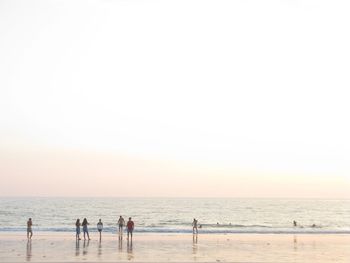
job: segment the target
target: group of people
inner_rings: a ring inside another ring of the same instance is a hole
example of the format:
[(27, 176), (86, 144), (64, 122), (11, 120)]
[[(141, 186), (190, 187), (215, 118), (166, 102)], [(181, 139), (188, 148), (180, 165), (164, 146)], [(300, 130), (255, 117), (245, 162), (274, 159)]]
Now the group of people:
[[(81, 224), (79, 217), (75, 222), (76, 230), (76, 238), (77, 240), (81, 240), (80, 236), (81, 232), (81, 226), (83, 229), (83, 235), (85, 241), (86, 239), (90, 240), (90, 238), (88, 228), (89, 223), (85, 217), (83, 220)], [(134, 227), (134, 222), (133, 222), (131, 217), (129, 217), (129, 219), (127, 223), (126, 222), (127, 236), (128, 240), (130, 236), (131, 240), (132, 238)], [(125, 225), (125, 221), (123, 217), (121, 216), (120, 216), (117, 223), (118, 225), (118, 230), (119, 238), (121, 238), (122, 237), (123, 229)], [(29, 218), (27, 222), (27, 236), (28, 240), (32, 238), (33, 234), (32, 227), (33, 223), (31, 218)], [(97, 229), (99, 233), (99, 237), (101, 241), (102, 236), (103, 224), (101, 219), (100, 218), (97, 224)], [(194, 218), (192, 223), (193, 229), (193, 234), (198, 234), (198, 224), (198, 220)], [(199, 228), (201, 228), (200, 224)]]
[[(86, 218), (84, 218), (82, 223), (80, 223), (79, 217), (76, 221), (76, 238), (77, 240), (81, 240), (80, 236), (81, 232), (81, 226), (83, 229), (84, 240), (88, 239), (89, 241), (90, 239), (88, 228), (89, 223), (88, 222)], [(129, 219), (127, 223), (126, 224), (127, 234), (127, 238), (131, 237), (132, 240), (132, 238), (134, 227), (134, 222), (133, 222), (131, 217), (129, 217)], [(123, 217), (121, 216), (120, 216), (117, 223), (118, 227), (119, 238), (122, 238), (123, 229), (125, 225), (125, 221)], [(32, 218), (29, 218), (27, 222), (27, 237), (29, 241), (32, 238), (33, 234), (32, 227), (33, 225)], [(194, 217), (192, 224), (193, 230), (193, 234), (198, 234), (198, 220)], [(97, 229), (99, 233), (99, 237), (101, 241), (101, 238), (103, 228), (103, 224), (100, 218), (97, 224)], [(297, 222), (294, 219), (293, 224), (294, 228), (295, 227), (299, 226)], [(310, 227), (317, 227), (315, 223)], [(199, 225), (199, 229), (203, 226)]]
[[(88, 228), (89, 223), (88, 222), (86, 218), (84, 218), (82, 223), (80, 223), (80, 219), (77, 219), (76, 224), (76, 238), (77, 240), (81, 240), (80, 235), (81, 232), (80, 227), (82, 226), (83, 228), (84, 240), (86, 240), (86, 235), (89, 241), (90, 239)], [(131, 217), (129, 217), (129, 219), (127, 223), (126, 222), (127, 236), (128, 240), (130, 236), (131, 240), (134, 228), (134, 222), (133, 222)], [(121, 237), (123, 232), (123, 229), (125, 225), (125, 221), (123, 217), (121, 216), (120, 216), (117, 223), (118, 225), (118, 229), (119, 237)], [(101, 239), (103, 227), (103, 223), (102, 222), (100, 218), (97, 224), (97, 229), (99, 233), (99, 237), (101, 241)]]
[[(81, 232), (81, 227), (83, 228), (84, 240), (88, 239), (89, 241), (90, 239), (88, 228), (89, 223), (85, 217), (82, 222), (81, 224), (79, 217), (75, 222), (76, 230), (76, 238), (77, 240), (81, 240), (80, 236)], [(127, 234), (127, 238), (132, 237), (133, 232), (134, 228), (134, 222), (133, 222), (131, 217), (129, 217), (129, 219), (127, 223), (126, 224)], [(33, 234), (32, 228), (33, 224), (32, 218), (29, 218), (27, 222), (27, 239), (29, 240), (32, 238)], [(123, 229), (125, 225), (125, 221), (123, 217), (121, 216), (120, 216), (117, 223), (118, 225), (118, 231), (120, 239), (122, 237)], [(100, 241), (102, 236), (103, 224), (101, 219), (100, 218), (97, 224), (97, 229), (99, 233), (99, 235)]]
[[(303, 226), (299, 225), (294, 219), (293, 224), (294, 227), (299, 227), (303, 228)], [(313, 224), (309, 227), (315, 228), (318, 226), (315, 224)]]

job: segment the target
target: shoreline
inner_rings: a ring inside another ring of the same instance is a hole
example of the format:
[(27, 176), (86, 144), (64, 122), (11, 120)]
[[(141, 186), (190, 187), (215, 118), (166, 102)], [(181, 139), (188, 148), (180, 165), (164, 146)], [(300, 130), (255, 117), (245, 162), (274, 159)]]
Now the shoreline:
[[(275, 232), (277, 233), (269, 232), (256, 232), (218, 233), (203, 233), (199, 232), (197, 236), (241, 236), (239, 235), (246, 236), (301, 236), (350, 236), (350, 231), (348, 232), (298, 232), (294, 233), (290, 232), (287, 233), (283, 232)], [(193, 236), (193, 233), (165, 232), (141, 232), (133, 231), (134, 237), (139, 236), (139, 237), (146, 236), (158, 236), (156, 237), (165, 236)], [(33, 230), (33, 240), (35, 236), (40, 236), (44, 237), (51, 236), (51, 237), (56, 236), (70, 237), (71, 236), (75, 237), (75, 231), (68, 232), (66, 231), (37, 231)], [(9, 237), (14, 237), (21, 236), (26, 237), (26, 231), (0, 231), (0, 239), (6, 236)], [(118, 237), (118, 233), (102, 232), (102, 236), (111, 237)], [(99, 231), (90, 231), (89, 229), (89, 234), (93, 236), (98, 236)], [(123, 236), (127, 235), (127, 231), (123, 231)], [(83, 236), (83, 231), (81, 231), (81, 236)]]
[(127, 241), (125, 233), (123, 239), (119, 239), (117, 234), (103, 233), (101, 243), (96, 233), (91, 233), (91, 241), (83, 240), (76, 242), (75, 234), (46, 232), (34, 232), (32, 240), (28, 242), (25, 233), (1, 233), (0, 235), (0, 261), (5, 262), (97, 262), (125, 262), (129, 261), (138, 262), (261, 262), (278, 262), (295, 263), (314, 262), (318, 263), (335, 262), (348, 263), (350, 259), (350, 234), (300, 234), (199, 234), (194, 236), (191, 234), (135, 233), (132, 243)]

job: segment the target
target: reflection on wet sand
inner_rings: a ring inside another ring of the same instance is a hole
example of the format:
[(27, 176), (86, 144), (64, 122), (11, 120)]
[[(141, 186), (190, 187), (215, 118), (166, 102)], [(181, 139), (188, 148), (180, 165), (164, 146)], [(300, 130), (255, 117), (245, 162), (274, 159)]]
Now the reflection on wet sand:
[(77, 238), (76, 243), (75, 256), (79, 256), (80, 254), (80, 243), (78, 239)]
[(127, 244), (127, 254), (128, 260), (132, 260), (134, 258), (133, 251), (133, 245), (132, 238), (130, 242), (128, 239)]
[(102, 243), (100, 239), (98, 246), (98, 256), (100, 257), (102, 254)]
[(295, 235), (294, 235), (293, 239), (294, 243), (293, 241), (294, 245), (294, 250), (296, 251), (298, 248), (297, 240), (297, 236)]
[(192, 254), (194, 255), (194, 259), (196, 259), (196, 255), (198, 251), (198, 244), (197, 246), (198, 242), (198, 234), (193, 234), (193, 244), (192, 248), (193, 248)]
[(122, 234), (119, 233), (118, 242), (118, 248), (119, 252), (122, 252), (122, 245), (123, 241)]
[(83, 248), (83, 254), (85, 257), (88, 253), (89, 242), (90, 242), (88, 239), (87, 243), (84, 239)]
[(31, 240), (29, 240), (27, 241), (26, 250), (26, 261), (30, 261), (32, 256), (32, 245)]

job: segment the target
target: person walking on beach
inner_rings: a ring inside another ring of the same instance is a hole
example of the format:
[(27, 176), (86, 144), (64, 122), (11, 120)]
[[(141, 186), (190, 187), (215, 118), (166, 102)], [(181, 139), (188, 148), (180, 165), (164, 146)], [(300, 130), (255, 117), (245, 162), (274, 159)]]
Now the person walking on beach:
[(80, 231), (81, 233), (80, 229), (81, 223), (80, 224), (80, 219), (77, 219), (76, 222), (75, 226), (76, 224), (76, 240), (81, 240), (80, 235)]
[(32, 220), (30, 217), (27, 222), (27, 239), (31, 239), (33, 234), (32, 229), (32, 224), (33, 226), (32, 221)]
[(197, 224), (198, 226), (198, 220), (194, 218), (193, 221), (192, 225), (193, 227), (193, 234), (196, 234), (194, 233), (198, 234), (198, 229)]
[(125, 224), (125, 222), (124, 218), (120, 215), (119, 219), (118, 220), (119, 234), (120, 235), (122, 235), (123, 231), (123, 228)]
[(84, 236), (84, 240), (86, 239), (85, 235), (87, 234), (88, 240), (90, 240), (88, 229), (88, 227), (89, 223), (88, 223), (86, 218), (85, 217), (82, 223)]
[(103, 224), (100, 218), (99, 221), (97, 224), (97, 229), (99, 233), (99, 236), (101, 242), (101, 233), (103, 228)]
[(132, 236), (134, 228), (134, 222), (133, 222), (131, 217), (129, 217), (129, 221), (127, 223), (127, 238), (129, 241), (129, 234), (131, 237), (131, 242), (132, 240)]

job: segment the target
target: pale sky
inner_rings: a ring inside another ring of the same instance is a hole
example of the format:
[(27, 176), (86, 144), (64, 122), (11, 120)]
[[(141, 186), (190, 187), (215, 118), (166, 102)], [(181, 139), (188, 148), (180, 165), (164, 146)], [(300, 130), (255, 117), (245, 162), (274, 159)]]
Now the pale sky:
[(169, 0), (30, 1), (0, 0), (0, 179), (0, 196), (126, 196), (263, 197), (305, 197), (350, 198), (350, 62), (350, 2), (339, 0), (265, 0), (195, 1)]

